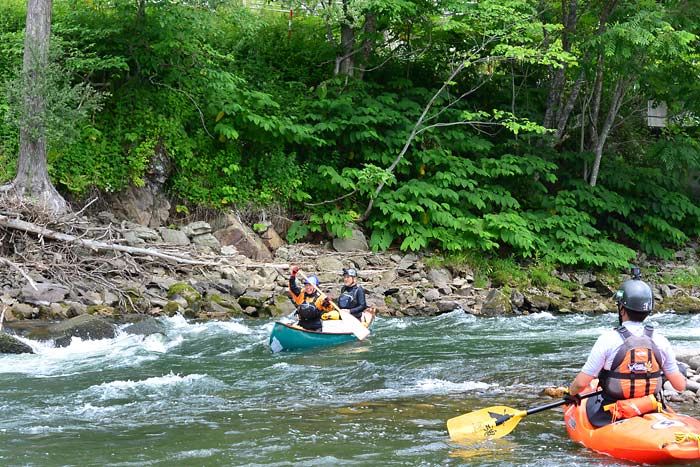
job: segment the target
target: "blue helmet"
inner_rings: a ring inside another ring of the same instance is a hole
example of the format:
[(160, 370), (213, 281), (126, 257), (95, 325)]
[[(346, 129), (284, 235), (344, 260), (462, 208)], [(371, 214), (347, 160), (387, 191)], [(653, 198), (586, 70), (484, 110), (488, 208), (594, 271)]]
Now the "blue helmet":
[(311, 283), (316, 286), (318, 286), (320, 282), (319, 281), (318, 277), (314, 275), (309, 275), (303, 282), (304, 284)]

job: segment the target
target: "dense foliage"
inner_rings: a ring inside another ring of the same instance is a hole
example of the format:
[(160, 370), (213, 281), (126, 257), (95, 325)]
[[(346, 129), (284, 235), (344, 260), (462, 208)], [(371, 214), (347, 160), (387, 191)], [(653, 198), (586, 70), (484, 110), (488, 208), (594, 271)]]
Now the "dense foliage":
[[(364, 225), (374, 249), (421, 250), (431, 248), (454, 254), (473, 252), (549, 264), (623, 267), (639, 252), (665, 258), (700, 232), (700, 207), (689, 178), (700, 171), (697, 117), (700, 113), (697, 46), (698, 9), (675, 10), (675, 2), (590, 2), (543, 2), (508, 0), (471, 2), (375, 1), (345, 0), (346, 9), (325, 10), (322, 3), (307, 2), (291, 19), (268, 2), (260, 2), (261, 8), (248, 9), (229, 2), (173, 2), (118, 0), (54, 0), (52, 47), (56, 66), (72, 77), (72, 85), (88, 86), (102, 95), (101, 106), (86, 119), (70, 119), (75, 129), (51, 135), (48, 158), (50, 173), (59, 190), (77, 199), (95, 191), (112, 192), (144, 184), (154, 152), (166, 153), (175, 168), (168, 182), (168, 192), (182, 204), (228, 207), (283, 205), (297, 215), (287, 237), (295, 242), (319, 231), (342, 237), (356, 221)], [(0, 5), (0, 84), (9, 89), (21, 70), (25, 1), (7, 0)], [(9, 117), (0, 121), (0, 183), (14, 177), (18, 147), (17, 125)], [(664, 101), (677, 116), (663, 129), (648, 128), (644, 112), (649, 100)], [(0, 93), (0, 115), (12, 116), (11, 92)], [(578, 4), (576, 28), (561, 6)]]

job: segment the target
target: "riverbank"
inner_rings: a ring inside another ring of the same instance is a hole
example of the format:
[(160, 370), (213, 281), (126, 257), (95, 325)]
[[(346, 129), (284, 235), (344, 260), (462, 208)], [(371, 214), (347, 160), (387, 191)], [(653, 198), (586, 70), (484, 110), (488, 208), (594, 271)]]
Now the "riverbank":
[[(3, 258), (9, 266), (0, 283), (0, 306), (4, 306), (6, 323), (29, 320), (60, 320), (84, 314), (120, 319), (123, 315), (171, 316), (178, 314), (197, 319), (219, 319), (237, 316), (254, 318), (286, 316), (294, 310), (287, 291), (289, 267), (294, 264), (321, 279), (320, 289), (336, 297), (342, 283), (340, 274), (344, 267), (355, 267), (359, 273), (359, 281), (367, 291), (368, 304), (376, 308), (379, 316), (434, 316), (457, 309), (479, 316), (522, 314), (537, 312), (566, 313), (584, 312), (591, 313), (611, 312), (616, 309), (610, 298), (627, 275), (599, 274), (593, 271), (566, 271), (544, 270), (537, 266), (488, 273), (465, 264), (456, 264), (429, 253), (416, 254), (397, 251), (371, 252), (361, 232), (355, 231), (352, 238), (317, 244), (285, 244), (271, 227), (255, 233), (234, 216), (224, 216), (211, 222), (196, 221), (177, 229), (165, 228), (153, 229), (116, 218), (103, 211), (92, 218), (80, 217), (65, 225), (53, 226), (6, 219), (0, 226), (8, 239), (2, 247)], [(698, 247), (694, 243), (676, 254), (676, 262), (638, 260), (645, 280), (653, 286), (656, 310), (680, 313), (700, 313), (700, 287), (692, 278), (698, 278)]]

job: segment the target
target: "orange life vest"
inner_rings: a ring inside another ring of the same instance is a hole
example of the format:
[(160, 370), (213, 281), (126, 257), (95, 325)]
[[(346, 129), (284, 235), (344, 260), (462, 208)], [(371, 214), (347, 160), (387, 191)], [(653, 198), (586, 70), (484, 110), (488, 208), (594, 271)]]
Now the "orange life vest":
[(617, 350), (610, 369), (601, 371), (600, 378), (601, 385), (607, 398), (615, 400), (636, 398), (656, 393), (662, 389), (661, 373), (661, 360), (659, 352), (652, 340), (653, 326), (646, 325), (641, 336), (633, 335), (625, 326), (620, 326), (615, 330), (623, 337), (624, 342)]
[(604, 410), (609, 411), (611, 414), (613, 423), (618, 420), (626, 419), (652, 412), (660, 412), (664, 409), (662, 403), (658, 402), (653, 394), (632, 399), (620, 400), (614, 403), (604, 406)]

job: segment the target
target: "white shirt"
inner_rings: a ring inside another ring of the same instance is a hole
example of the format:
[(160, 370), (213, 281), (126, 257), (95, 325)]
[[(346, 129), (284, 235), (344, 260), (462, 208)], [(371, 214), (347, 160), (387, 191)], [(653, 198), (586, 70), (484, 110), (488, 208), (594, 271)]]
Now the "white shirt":
[[(597, 377), (602, 369), (610, 370), (617, 350), (622, 345), (624, 341), (623, 337), (615, 330), (609, 330), (600, 335), (590, 352), (588, 358), (581, 371), (590, 376)], [(661, 360), (660, 364), (665, 375), (679, 371), (674, 352), (670, 343), (667, 339), (655, 330), (652, 336), (652, 340), (656, 346), (659, 352)], [(623, 324), (633, 335), (642, 336), (644, 329), (644, 323), (640, 322), (625, 321)]]

